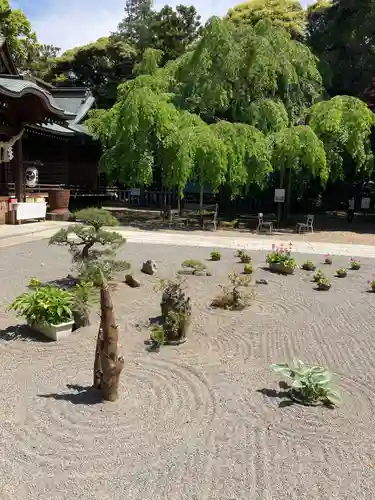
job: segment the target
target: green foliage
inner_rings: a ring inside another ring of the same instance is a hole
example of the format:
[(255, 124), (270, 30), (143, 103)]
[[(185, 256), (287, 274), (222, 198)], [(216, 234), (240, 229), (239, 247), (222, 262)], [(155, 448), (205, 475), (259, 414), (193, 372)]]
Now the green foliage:
[(272, 264), (279, 264), (287, 268), (295, 269), (297, 266), (295, 259), (291, 255), (291, 249), (283, 248), (282, 247), (275, 250), (266, 255), (266, 262), (271, 265)]
[(298, 400), (307, 404), (313, 404), (319, 402), (330, 405), (338, 405), (340, 402), (340, 396), (338, 392), (332, 389), (331, 383), (332, 381), (332, 375), (326, 370), (318, 366), (311, 366), (304, 364), (302, 361), (298, 360), (290, 364), (286, 363), (272, 364), (271, 369), (276, 373), (292, 379), (291, 390), (291, 395)]
[(68, 50), (60, 56), (49, 60), (46, 70), (41, 76), (47, 81), (55, 84), (79, 87), (88, 87), (96, 99), (97, 106), (110, 107), (115, 103), (117, 86), (121, 81), (132, 78), (133, 68), (137, 55), (135, 48), (128, 42), (113, 36), (100, 38), (95, 42)]
[(347, 270), (344, 268), (340, 268), (336, 271), (336, 275), (341, 278), (343, 278), (347, 276)]
[(318, 269), (314, 274), (313, 276), (313, 280), (316, 282), (319, 282), (321, 279), (326, 278), (326, 277), (322, 270)]
[[(81, 221), (85, 224), (74, 224), (65, 229), (63, 228), (50, 238), (49, 244), (54, 244), (68, 247), (77, 270), (81, 279), (88, 282), (101, 283), (101, 272), (106, 279), (112, 279), (115, 272), (121, 271), (129, 269), (129, 264), (122, 261), (117, 261), (112, 259), (116, 252), (126, 241), (120, 233), (107, 231), (102, 227), (109, 226), (115, 226), (119, 223), (109, 212), (101, 209), (90, 208), (75, 212), (75, 219)], [(98, 246), (104, 247), (101, 250)]]
[(221, 260), (221, 255), (220, 251), (216, 250), (213, 250), (210, 255), (211, 260), (213, 261), (217, 261)]
[(357, 259), (350, 258), (349, 263), (350, 269), (353, 270), (359, 270), (361, 266), (361, 264), (359, 260)]
[(80, 282), (76, 284), (72, 291), (73, 295), (73, 302), (74, 310), (82, 313), (96, 302), (98, 301), (98, 294), (94, 287), (94, 284), (91, 282), (81, 280)]
[(247, 121), (246, 117), (251, 115), (249, 108), (250, 104), (260, 99), (275, 99), (281, 101), (287, 110), (290, 121), (294, 122), (322, 93), (322, 83), (315, 58), (307, 47), (290, 39), (288, 33), (264, 20), (257, 23), (255, 27), (238, 28), (231, 23), (214, 18), (207, 25), (204, 33), (195, 50), (182, 66), (177, 75), (179, 80), (178, 91), (180, 104), (201, 115), (209, 122), (219, 119), (226, 119), (230, 121)]
[(290, 33), (293, 38), (301, 39), (305, 36), (306, 28), (306, 13), (298, 0), (252, 0), (238, 5), (228, 11), (227, 19), (237, 24), (255, 25), (259, 20), (267, 19), (277, 26), (284, 28)]
[(46, 287), (38, 287), (32, 292), (25, 293), (17, 297), (9, 307), (9, 310), (14, 310), (18, 316), (22, 317), (32, 323), (54, 325), (58, 325), (72, 320), (72, 315), (73, 297), (71, 292), (52, 286)]
[(207, 267), (204, 263), (198, 260), (194, 259), (187, 259), (189, 260), (185, 260), (182, 264), (182, 267), (187, 268), (191, 268), (195, 270), (196, 271), (202, 271), (206, 269)]
[(253, 273), (253, 267), (251, 263), (247, 263), (249, 264), (245, 264), (244, 269), (244, 274), (249, 275)]
[(160, 50), (148, 48), (144, 52), (141, 61), (137, 64), (134, 67), (133, 73), (136, 75), (154, 75), (157, 71), (159, 69), (161, 61), (164, 53)]
[(164, 329), (162, 325), (153, 325), (151, 328), (150, 337), (151, 341), (158, 347), (164, 344), (166, 339), (165, 336)]
[(42, 283), (41, 282), (40, 280), (35, 277), (32, 277), (29, 282), (28, 287), (28, 288), (32, 289), (40, 287)]
[(9, 0), (0, 0), (0, 13), (4, 13), (9, 12), (9, 15), (1, 18), (0, 21), (0, 31), (7, 41), (13, 58), (17, 66), (22, 70), (29, 69), (29, 64), (34, 60), (38, 53), (39, 47), (36, 35), (32, 30), (30, 22), (21, 9), (11, 9)]
[(316, 267), (314, 263), (312, 261), (308, 260), (304, 262), (301, 267), (305, 270), (308, 271), (315, 271)]
[[(371, 130), (375, 123), (375, 116), (364, 102), (354, 97), (346, 96), (337, 96), (330, 100), (320, 102), (311, 107), (307, 114), (307, 122), (318, 138), (323, 142), (326, 152), (328, 172), (330, 172), (332, 180), (343, 179), (346, 170), (354, 165), (355, 171), (363, 176), (370, 175), (373, 167), (373, 155), (371, 145)], [(344, 163), (345, 156), (349, 156), (352, 161), (349, 166)]]
[(356, 2), (349, 0), (330, 1), (322, 0), (308, 8), (308, 22), (309, 42), (313, 50), (320, 58), (326, 74), (326, 86), (330, 95), (344, 94), (362, 96), (364, 92), (371, 84), (374, 75), (373, 70), (375, 63), (375, 53), (373, 49), (373, 44), (375, 32), (375, 6), (373, 0), (363, 0)]
[(328, 173), (325, 150), (323, 143), (309, 126), (294, 126), (296, 127), (287, 128), (275, 134), (274, 139), (274, 147), (272, 161), (275, 169), (284, 168), (293, 170), (295, 173), (306, 172), (310, 173), (314, 177), (319, 177), (323, 183), (328, 179)]
[(249, 305), (255, 293), (253, 288), (245, 292), (241, 289), (244, 287), (249, 287), (251, 283), (251, 276), (242, 276), (236, 271), (234, 271), (228, 275), (230, 285), (220, 285), (221, 292), (211, 303), (211, 307), (229, 310), (242, 310)]
[(331, 288), (331, 284), (327, 276), (322, 275), (324, 276), (319, 277), (317, 284), (319, 290), (327, 291), (328, 290)]
[(246, 264), (251, 263), (252, 259), (252, 258), (246, 251), (242, 250), (240, 250), (237, 254), (240, 260), (240, 262)]

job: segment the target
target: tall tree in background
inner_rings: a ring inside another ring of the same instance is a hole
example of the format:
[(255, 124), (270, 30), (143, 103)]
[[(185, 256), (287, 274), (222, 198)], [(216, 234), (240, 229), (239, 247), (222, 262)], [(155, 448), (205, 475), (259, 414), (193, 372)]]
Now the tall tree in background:
[(160, 11), (153, 14), (150, 26), (150, 44), (153, 48), (161, 50), (164, 55), (163, 60), (163, 64), (172, 59), (175, 59), (182, 55), (201, 34), (202, 30), (199, 16), (194, 6), (177, 5), (175, 10), (166, 4)]
[(153, 15), (152, 5), (154, 0), (126, 0), (125, 7), (125, 17), (120, 22), (118, 26), (118, 34), (122, 36), (127, 42), (142, 49), (146, 48), (149, 44), (150, 38), (150, 34), (149, 30)]
[(90, 88), (97, 100), (98, 107), (102, 107), (109, 108), (115, 101), (118, 82), (132, 77), (133, 66), (137, 56), (136, 50), (126, 42), (115, 37), (102, 38), (93, 43), (66, 51), (62, 56), (55, 59), (52, 65), (43, 76), (46, 80), (58, 85), (79, 86), (84, 86)]
[(301, 40), (305, 37), (306, 29), (306, 12), (302, 7), (298, 0), (249, 0), (230, 9), (227, 15), (227, 19), (237, 24), (244, 24), (255, 25), (258, 21), (267, 19), (277, 26), (285, 28), (295, 39)]
[(5, 37), (10, 47), (11, 52), (15, 62), (18, 67), (25, 70), (29, 68), (30, 63), (37, 57), (39, 48), (36, 34), (32, 30), (30, 21), (20, 9), (11, 9), (9, 0), (0, 0), (0, 12), (9, 12), (9, 15), (1, 18), (0, 21), (0, 34)]
[(308, 19), (309, 42), (314, 52), (321, 58), (322, 62), (329, 71), (325, 72), (325, 82), (327, 89), (331, 95), (344, 94), (362, 96), (372, 83), (375, 65), (375, 4), (373, 0), (335, 0), (333, 1), (321, 1), (309, 8)]

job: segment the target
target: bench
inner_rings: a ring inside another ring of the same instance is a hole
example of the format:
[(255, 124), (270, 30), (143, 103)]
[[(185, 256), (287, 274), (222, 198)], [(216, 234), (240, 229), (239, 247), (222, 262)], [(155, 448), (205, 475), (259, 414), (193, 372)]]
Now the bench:
[(198, 220), (203, 230), (212, 225), (215, 232), (217, 228), (218, 204), (207, 204), (202, 206), (197, 203), (186, 203), (184, 207), (181, 212), (182, 216), (188, 219), (193, 219)]

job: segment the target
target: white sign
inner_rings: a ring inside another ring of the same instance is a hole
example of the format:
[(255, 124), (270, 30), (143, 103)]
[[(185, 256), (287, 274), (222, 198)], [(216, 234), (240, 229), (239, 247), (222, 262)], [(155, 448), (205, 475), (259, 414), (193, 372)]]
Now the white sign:
[(285, 189), (275, 189), (274, 198), (274, 202), (278, 203), (282, 203), (285, 202)]
[(364, 209), (370, 209), (370, 198), (366, 197), (362, 197), (364, 198), (361, 198), (361, 208)]
[(130, 191), (130, 196), (140, 196), (140, 188), (132, 188)]

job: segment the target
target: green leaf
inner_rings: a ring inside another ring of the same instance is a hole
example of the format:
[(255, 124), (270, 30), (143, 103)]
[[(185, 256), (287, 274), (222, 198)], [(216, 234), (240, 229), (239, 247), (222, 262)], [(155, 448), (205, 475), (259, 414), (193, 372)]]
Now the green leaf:
[(336, 391), (330, 389), (330, 390), (327, 391), (326, 396), (327, 400), (332, 404), (336, 406), (338, 406), (341, 402), (341, 398), (340, 394)]

